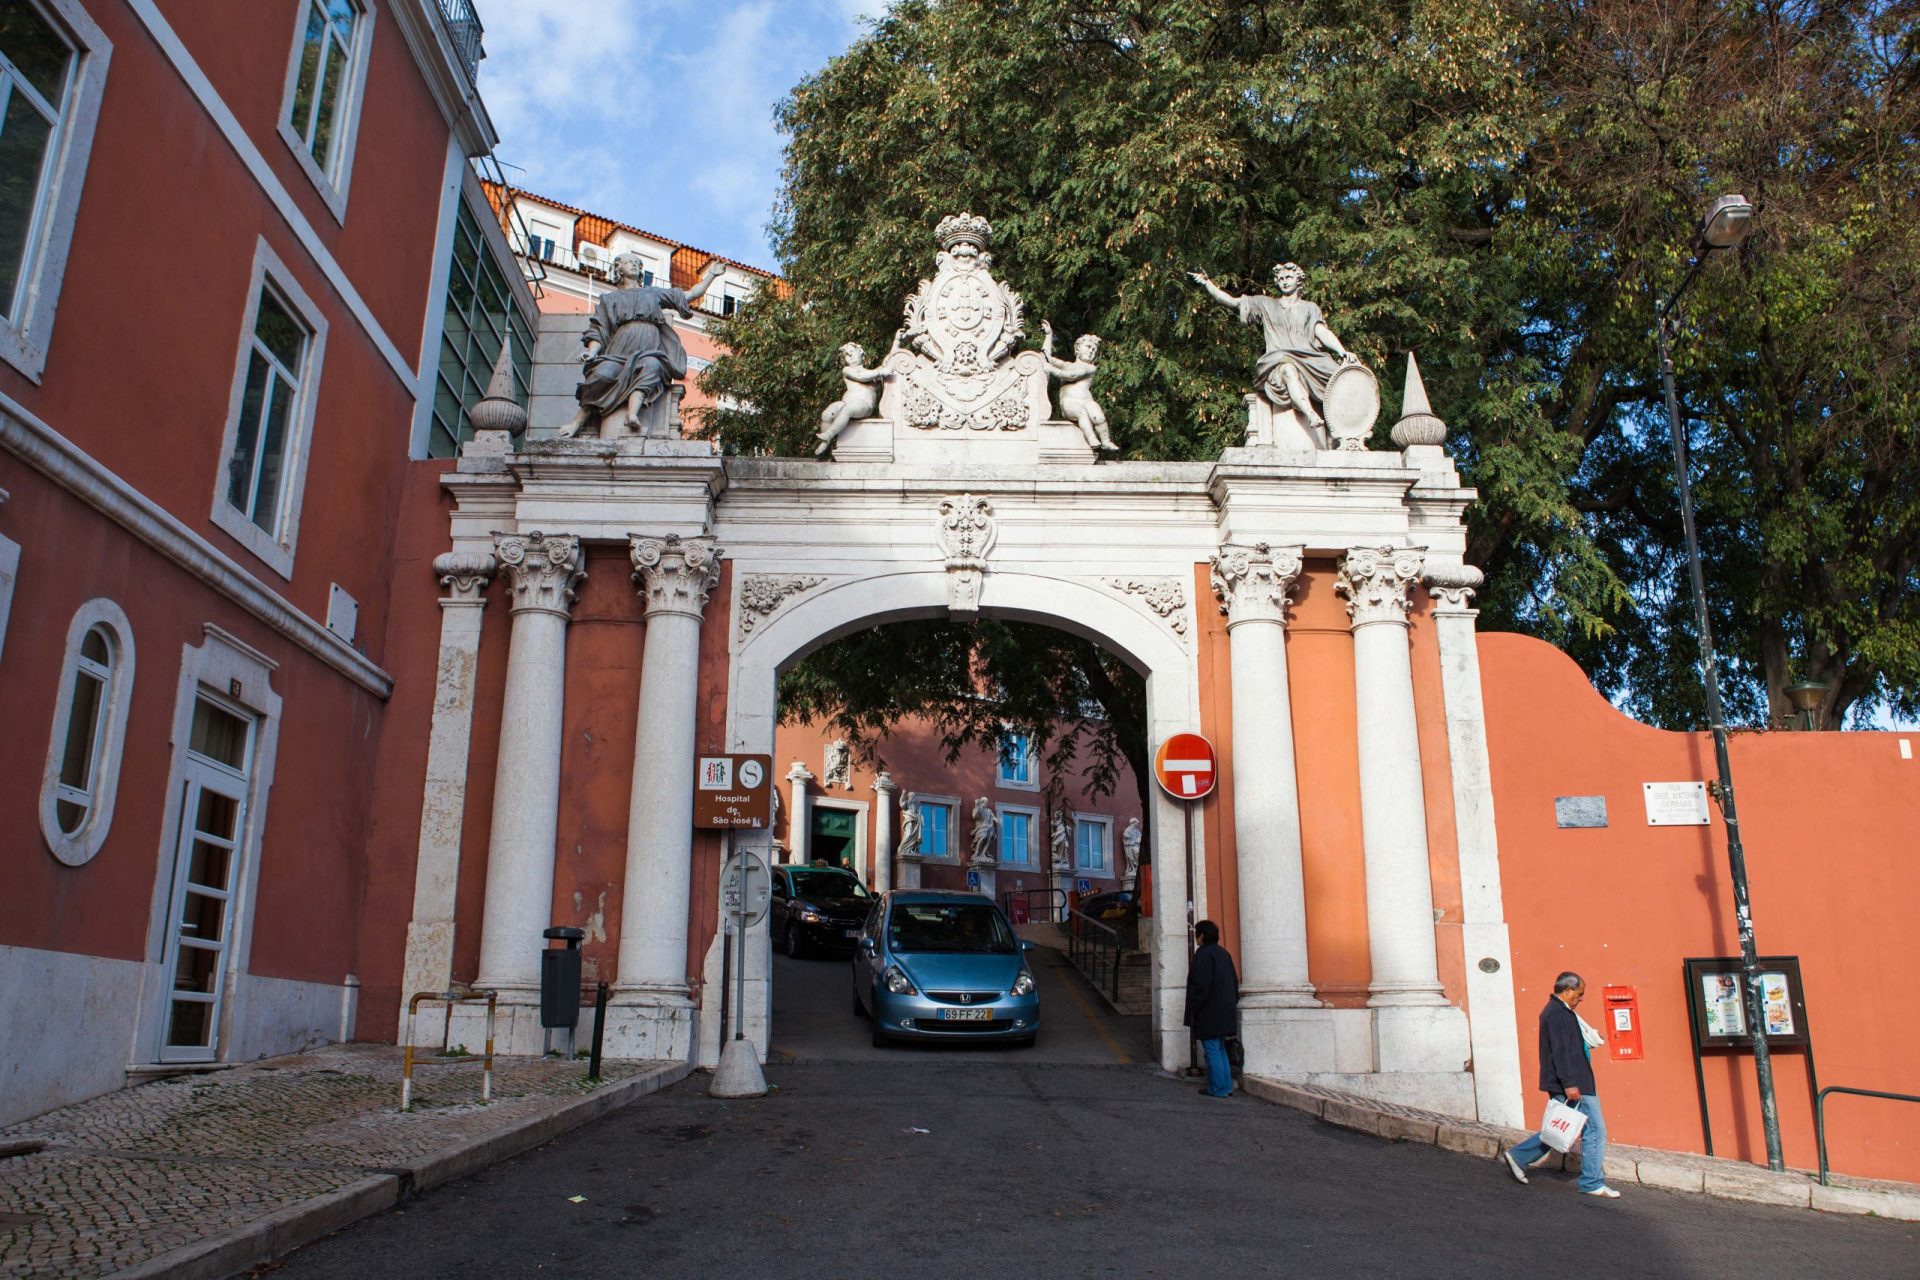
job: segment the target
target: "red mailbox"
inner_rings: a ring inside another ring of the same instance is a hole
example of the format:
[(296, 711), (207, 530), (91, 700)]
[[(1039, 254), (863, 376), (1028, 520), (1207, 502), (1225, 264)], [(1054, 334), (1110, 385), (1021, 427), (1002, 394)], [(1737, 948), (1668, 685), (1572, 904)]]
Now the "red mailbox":
[(1637, 991), (1634, 987), (1610, 985), (1604, 988), (1605, 1034), (1611, 1058), (1616, 1061), (1637, 1061), (1644, 1057), (1640, 1011), (1638, 1005)]

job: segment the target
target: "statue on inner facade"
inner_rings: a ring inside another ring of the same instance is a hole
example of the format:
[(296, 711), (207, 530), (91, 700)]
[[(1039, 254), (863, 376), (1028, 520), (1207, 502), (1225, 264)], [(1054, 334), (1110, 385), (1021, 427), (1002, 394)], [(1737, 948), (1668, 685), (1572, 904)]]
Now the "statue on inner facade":
[(996, 857), (997, 820), (990, 800), (983, 796), (977, 799), (972, 810), (972, 822), (970, 863), (977, 866), (992, 865)]
[(850, 779), (851, 755), (849, 744), (843, 739), (836, 739), (827, 744), (825, 750), (823, 774), (821, 785), (824, 791), (837, 785), (843, 789), (852, 790), (852, 784)]
[(905, 331), (896, 331), (892, 345), (879, 366), (870, 369), (864, 366), (866, 356), (863, 346), (852, 341), (839, 348), (844, 386), (843, 398), (834, 402), (822, 413), (816, 456), (823, 456), (831, 449), (833, 441), (852, 421), (877, 415), (882, 384), (896, 376), (885, 368), (886, 362), (900, 350)]
[(1074, 341), (1074, 360), (1060, 360), (1053, 355), (1054, 331), (1049, 321), (1041, 321), (1044, 337), (1042, 354), (1050, 372), (1059, 383), (1058, 404), (1060, 416), (1078, 425), (1090, 449), (1111, 451), (1117, 448), (1110, 435), (1106, 415), (1091, 393), (1091, 381), (1097, 371), (1097, 359), (1102, 340), (1096, 335), (1086, 334)]
[(1133, 882), (1137, 880), (1139, 868), (1139, 860), (1143, 837), (1142, 827), (1138, 817), (1132, 817), (1123, 831), (1122, 840), (1125, 861), (1123, 875), (1123, 882)]
[[(642, 284), (643, 259), (631, 252), (615, 258), (610, 270), (616, 287), (599, 296), (582, 337), (582, 377), (575, 394), (580, 407), (574, 419), (557, 432), (561, 438), (573, 438), (592, 425), (602, 438), (643, 434), (642, 413), (670, 395), (670, 388), (684, 380), (687, 370), (687, 354), (669, 318), (669, 312), (692, 319), (693, 306), (724, 272), (724, 264), (714, 260), (690, 291)], [(667, 433), (664, 421), (644, 433), (664, 437)]]
[(921, 856), (922, 825), (918, 792), (908, 791), (903, 799), (901, 813), (901, 830), (900, 841), (896, 856), (902, 858), (917, 858)]
[(1052, 816), (1051, 829), (1051, 870), (1056, 873), (1067, 873), (1071, 871), (1071, 835), (1067, 824), (1062, 814), (1056, 810)]
[(1342, 368), (1359, 365), (1359, 359), (1350, 353), (1327, 325), (1319, 306), (1300, 297), (1307, 275), (1296, 263), (1278, 263), (1272, 273), (1279, 296), (1227, 294), (1202, 271), (1190, 271), (1188, 276), (1220, 304), (1234, 310), (1241, 323), (1261, 326), (1266, 349), (1255, 367), (1254, 387), (1276, 409), (1296, 409), (1311, 431), (1326, 429), (1322, 412), (1329, 383)]

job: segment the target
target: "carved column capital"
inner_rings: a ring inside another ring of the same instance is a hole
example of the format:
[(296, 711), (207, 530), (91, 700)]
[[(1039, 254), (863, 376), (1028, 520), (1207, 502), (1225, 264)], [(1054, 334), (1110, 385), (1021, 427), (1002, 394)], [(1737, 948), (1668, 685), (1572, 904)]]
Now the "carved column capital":
[(882, 770), (878, 774), (873, 784), (874, 791), (884, 795), (890, 795), (898, 791), (898, 785), (892, 778), (888, 771)]
[(442, 600), (443, 606), (483, 605), (486, 589), (495, 575), (497, 564), (495, 557), (487, 552), (454, 550), (438, 555), (432, 563), (433, 573), (448, 593)]
[(496, 558), (507, 572), (511, 586), (512, 612), (545, 612), (567, 617), (579, 585), (586, 577), (579, 537), (568, 534), (549, 535), (536, 531), (525, 534), (495, 534)]
[(711, 537), (683, 538), (673, 533), (661, 538), (630, 534), (630, 555), (634, 570), (633, 579), (645, 601), (645, 614), (649, 618), (662, 614), (675, 614), (700, 619), (711, 591), (718, 581), (722, 551)]
[(1432, 597), (1435, 615), (1477, 616), (1477, 611), (1469, 605), (1485, 578), (1482, 571), (1474, 566), (1465, 564), (1428, 566), (1422, 576)]
[(1267, 543), (1243, 544), (1226, 543), (1212, 559), (1211, 582), (1223, 613), (1227, 614), (1229, 630), (1244, 622), (1286, 623), (1291, 590), (1303, 567), (1304, 547), (1271, 548)]
[(1384, 622), (1406, 625), (1411, 604), (1408, 588), (1420, 577), (1426, 550), (1419, 548), (1364, 547), (1350, 549), (1340, 568), (1335, 584), (1335, 593), (1348, 601), (1348, 613), (1354, 627)]
[(801, 761), (794, 761), (785, 777), (792, 783), (803, 785), (814, 780), (815, 776)]

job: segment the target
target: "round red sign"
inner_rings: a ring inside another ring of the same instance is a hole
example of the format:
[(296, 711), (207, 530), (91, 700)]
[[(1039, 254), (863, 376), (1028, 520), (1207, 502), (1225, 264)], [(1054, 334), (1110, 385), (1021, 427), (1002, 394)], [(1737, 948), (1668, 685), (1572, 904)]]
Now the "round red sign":
[(1161, 744), (1155, 755), (1154, 772), (1159, 785), (1170, 795), (1180, 800), (1196, 800), (1209, 794), (1214, 788), (1216, 776), (1216, 758), (1211, 744), (1200, 734), (1180, 733), (1171, 736)]

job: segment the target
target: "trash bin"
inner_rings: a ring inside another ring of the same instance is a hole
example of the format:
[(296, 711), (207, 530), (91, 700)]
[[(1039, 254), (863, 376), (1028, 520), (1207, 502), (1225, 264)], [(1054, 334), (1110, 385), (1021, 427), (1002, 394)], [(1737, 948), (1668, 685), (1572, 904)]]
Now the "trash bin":
[(542, 1029), (574, 1028), (579, 1015), (584, 931), (577, 927), (552, 927), (542, 932), (545, 939), (564, 942), (563, 947), (549, 947), (541, 953), (540, 1013)]

